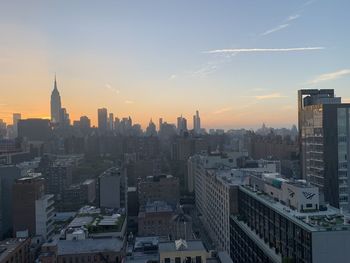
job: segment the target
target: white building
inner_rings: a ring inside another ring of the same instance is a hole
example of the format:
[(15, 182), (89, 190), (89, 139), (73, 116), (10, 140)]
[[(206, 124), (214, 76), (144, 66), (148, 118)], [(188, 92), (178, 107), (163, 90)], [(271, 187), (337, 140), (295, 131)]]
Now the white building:
[(41, 236), (43, 236), (45, 240), (48, 240), (52, 235), (54, 230), (53, 221), (54, 213), (55, 215), (54, 208), (54, 195), (47, 194), (45, 195), (35, 201), (35, 206), (36, 228), (36, 235)]
[(123, 172), (120, 168), (112, 167), (103, 173), (99, 178), (99, 187), (100, 207), (105, 208), (114, 208), (119, 209), (117, 208), (125, 207), (126, 197), (125, 198), (126, 193), (125, 188), (125, 177)]

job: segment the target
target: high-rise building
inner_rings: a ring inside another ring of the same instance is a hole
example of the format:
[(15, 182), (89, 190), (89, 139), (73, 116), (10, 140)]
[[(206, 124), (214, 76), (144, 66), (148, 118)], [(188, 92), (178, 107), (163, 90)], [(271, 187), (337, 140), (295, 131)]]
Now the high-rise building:
[(54, 88), (51, 94), (51, 122), (54, 123), (58, 123), (60, 122), (61, 108), (61, 99), (57, 86), (56, 76), (55, 75), (54, 84)]
[(16, 179), (19, 179), (21, 175), (21, 170), (17, 167), (13, 165), (6, 165), (0, 166), (0, 208), (1, 206), (0, 213), (0, 240), (4, 238), (4, 237), (8, 237), (12, 236), (12, 232), (13, 219), (12, 210), (13, 204), (12, 200), (13, 192), (12, 193), (13, 188), (12, 187)]
[(196, 115), (193, 116), (193, 129), (196, 134), (200, 134), (201, 130), (201, 123), (198, 109), (196, 112)]
[(70, 121), (69, 114), (66, 109), (67, 108), (61, 108), (60, 113), (60, 124), (63, 126), (68, 126), (70, 125)]
[(343, 104), (340, 97), (335, 97), (334, 90), (320, 90), (314, 89), (310, 90), (298, 90), (298, 108), (301, 160), (303, 178), (319, 188), (324, 197), (324, 201), (336, 207), (350, 210), (350, 187), (348, 174), (350, 165), (350, 148), (349, 144), (350, 138), (350, 104)]
[(159, 118), (159, 124), (158, 131), (161, 131), (163, 123), (163, 119), (161, 118)]
[(18, 128), (17, 130), (18, 125), (17, 125), (19, 120), (21, 120), (21, 114), (19, 113), (13, 113), (13, 126), (14, 136), (17, 137), (18, 133)]
[(89, 130), (91, 126), (91, 122), (89, 118), (86, 116), (81, 116), (80, 119), (80, 129), (85, 130)]
[(114, 117), (113, 113), (109, 113), (108, 124), (108, 129), (111, 131), (115, 130), (114, 129)]
[(102, 108), (98, 109), (98, 128), (101, 132), (105, 132), (107, 131), (108, 123), (108, 118), (107, 109), (105, 108)]
[(151, 119), (147, 128), (146, 129), (146, 136), (155, 136), (157, 135), (156, 126), (153, 122), (152, 119)]
[(181, 116), (177, 118), (177, 130), (179, 135), (180, 133), (180, 135), (187, 131), (187, 122), (186, 118), (183, 118), (182, 115)]
[(120, 119), (117, 117), (115, 117), (114, 122), (114, 129), (116, 132), (120, 132)]
[(52, 195), (45, 194), (44, 179), (37, 177), (24, 177), (17, 180), (13, 186), (13, 228), (14, 236), (23, 237), (41, 236), (47, 240), (52, 236), (54, 228), (53, 226), (54, 206), (54, 196)]

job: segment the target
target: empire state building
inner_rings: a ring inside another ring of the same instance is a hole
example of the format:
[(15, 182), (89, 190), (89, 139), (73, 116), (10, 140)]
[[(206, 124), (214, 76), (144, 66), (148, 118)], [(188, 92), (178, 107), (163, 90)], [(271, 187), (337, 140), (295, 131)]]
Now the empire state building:
[(56, 77), (55, 75), (54, 86), (54, 88), (51, 94), (51, 122), (54, 123), (59, 123), (60, 121), (61, 104), (61, 100), (59, 92), (57, 88), (57, 84)]

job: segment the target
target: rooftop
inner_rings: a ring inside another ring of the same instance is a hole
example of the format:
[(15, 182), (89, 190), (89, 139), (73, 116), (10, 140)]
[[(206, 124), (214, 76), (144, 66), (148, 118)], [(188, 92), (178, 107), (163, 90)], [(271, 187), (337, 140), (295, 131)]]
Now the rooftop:
[(70, 223), (67, 228), (78, 228), (84, 226), (86, 226), (92, 223), (94, 219), (92, 216), (81, 216), (79, 217), (75, 217)]
[(277, 201), (267, 194), (256, 190), (251, 187), (246, 185), (240, 187), (241, 190), (257, 199), (263, 203), (270, 207), (278, 213), (283, 215), (289, 218), (289, 219), (305, 229), (312, 231), (350, 231), (350, 215), (342, 213), (340, 210), (330, 206), (329, 205), (325, 211), (318, 210), (316, 211), (304, 212), (299, 212)]
[(224, 169), (220, 170), (214, 169), (209, 169), (208, 172), (211, 173), (216, 176), (217, 179), (228, 185), (235, 186), (239, 185), (246, 184), (249, 182), (249, 178), (243, 170), (239, 169)]
[(172, 212), (174, 211), (171, 205), (170, 205), (163, 201), (155, 201), (153, 202), (148, 202), (145, 207), (145, 213), (166, 212)]
[(202, 242), (203, 241), (197, 240), (186, 240), (188, 241), (182, 240), (178, 240), (174, 241), (164, 242), (159, 243), (159, 252), (169, 252), (181, 250), (184, 251), (206, 251)]
[(123, 241), (117, 238), (105, 238), (103, 239), (95, 239), (73, 240), (58, 240), (57, 243), (58, 251), (58, 255), (69, 255), (85, 253), (108, 252), (118, 252), (122, 250), (123, 246)]

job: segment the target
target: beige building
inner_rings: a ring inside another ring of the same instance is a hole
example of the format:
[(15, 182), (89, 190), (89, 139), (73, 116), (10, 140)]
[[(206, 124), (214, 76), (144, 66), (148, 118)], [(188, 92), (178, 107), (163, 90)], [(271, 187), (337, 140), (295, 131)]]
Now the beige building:
[(198, 240), (190, 240), (186, 241), (186, 240), (181, 239), (175, 241), (163, 242), (159, 243), (159, 262), (162, 263), (206, 263), (209, 255), (203, 245), (202, 241)]

